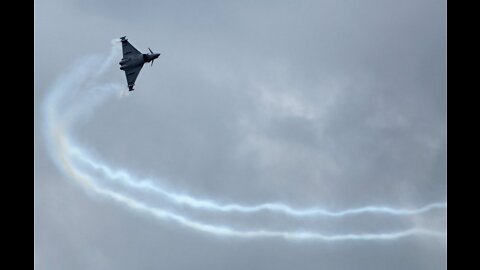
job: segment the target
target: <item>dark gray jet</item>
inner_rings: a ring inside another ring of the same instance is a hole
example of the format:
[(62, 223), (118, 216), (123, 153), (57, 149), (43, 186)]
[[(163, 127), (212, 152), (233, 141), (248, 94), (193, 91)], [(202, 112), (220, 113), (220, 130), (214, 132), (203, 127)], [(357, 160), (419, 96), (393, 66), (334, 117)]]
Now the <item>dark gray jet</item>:
[(125, 36), (121, 38), (123, 53), (123, 59), (119, 62), (120, 66), (120, 70), (125, 71), (127, 82), (128, 83), (129, 91), (134, 91), (133, 87), (135, 83), (136, 79), (140, 72), (140, 71), (145, 63), (150, 62), (153, 67), (154, 59), (158, 58), (161, 54), (153, 53), (149, 47), (150, 54), (143, 54), (130, 44)]

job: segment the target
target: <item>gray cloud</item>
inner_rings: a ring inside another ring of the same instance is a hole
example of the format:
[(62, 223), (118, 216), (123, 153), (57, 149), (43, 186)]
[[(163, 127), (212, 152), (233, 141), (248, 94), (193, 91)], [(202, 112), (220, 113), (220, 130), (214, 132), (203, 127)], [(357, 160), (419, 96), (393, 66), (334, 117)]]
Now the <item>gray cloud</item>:
[[(446, 199), (446, 186), (445, 3), (436, 1), (266, 1), (225, 2), (221, 1), (52, 1), (36, 3), (35, 50), (36, 160), (35, 183), (35, 248), (37, 269), (133, 269), (154, 268), (183, 269), (192, 267), (214, 269), (319, 269), (440, 269), (445, 267), (445, 246), (436, 240), (411, 238), (388, 243), (292, 243), (279, 240), (231, 240), (205, 235), (140, 215), (108, 201), (91, 196), (60, 173), (49, 160), (41, 133), (40, 107), (50, 85), (78, 57), (93, 53), (107, 53), (111, 39), (126, 34), (134, 46), (143, 52), (149, 47), (162, 53), (153, 68), (145, 67), (139, 77), (135, 93), (125, 98), (107, 102), (77, 134), (82, 143), (113, 164), (131, 169), (141, 175), (167, 178), (170, 186), (203, 197), (212, 197), (227, 202), (261, 203), (267, 201), (283, 201), (296, 206), (321, 205), (332, 210), (376, 204), (404, 207), (415, 207)], [(436, 214), (413, 221), (444, 227), (444, 216)], [(104, 79), (125, 84), (123, 73), (113, 66)], [(341, 229), (360, 227), (366, 222), (356, 219), (357, 224), (331, 224)]]

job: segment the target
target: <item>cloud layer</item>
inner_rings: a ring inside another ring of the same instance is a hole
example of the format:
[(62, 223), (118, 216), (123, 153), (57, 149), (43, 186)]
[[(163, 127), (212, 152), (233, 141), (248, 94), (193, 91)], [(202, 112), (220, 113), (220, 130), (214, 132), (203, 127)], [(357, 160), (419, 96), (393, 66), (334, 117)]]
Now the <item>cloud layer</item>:
[[(433, 1), (344, 3), (306, 2), (298, 4), (281, 3), (241, 4), (210, 2), (205, 4), (156, 2), (136, 3), (102, 3), (89, 6), (87, 2), (51, 3), (37, 7), (37, 15), (36, 53), (36, 105), (42, 103), (52, 81), (79, 55), (107, 51), (109, 37), (127, 34), (134, 45), (143, 52), (149, 46), (163, 54), (154, 68), (142, 70), (135, 95), (102, 105), (91, 119), (75, 135), (87, 144), (89, 153), (103, 157), (117, 167), (131, 168), (144, 178), (164, 178), (166, 187), (177, 194), (193, 194), (199, 198), (215, 198), (222, 204), (257, 205), (266, 202), (285, 202), (297, 210), (316, 205), (334, 212), (371, 205), (387, 205), (395, 208), (410, 209), (445, 200), (445, 82), (444, 5)], [(179, 230), (172, 231), (177, 237), (167, 236), (169, 229), (147, 219), (132, 219), (132, 214), (83, 195), (70, 186), (45, 157), (43, 138), (37, 137), (36, 199), (37, 203), (37, 250), (47, 250), (37, 256), (39, 266), (51, 269), (55, 258), (62, 257), (60, 268), (81, 269), (96, 261), (121, 269), (142, 259), (142, 266), (158, 266), (161, 260), (174, 268), (189, 267), (173, 259), (186, 253), (179, 248), (188, 244), (194, 247), (189, 253), (193, 263), (211, 268), (222, 268), (222, 260), (235, 262), (234, 255), (252, 263), (243, 266), (254, 269), (303, 265), (306, 270), (321, 262), (327, 268), (339, 269), (355, 265), (368, 269), (385, 268), (376, 253), (392, 261), (399, 260), (401, 269), (415, 268), (434, 269), (443, 266), (445, 251), (433, 241), (397, 243), (382, 251), (374, 244), (355, 249), (355, 245), (344, 245), (332, 256), (332, 248), (304, 246), (296, 253), (286, 244), (278, 244), (278, 250), (267, 250), (273, 246), (269, 241), (240, 244), (221, 252), (225, 247), (209, 239)], [(444, 216), (435, 211), (412, 220), (416, 225), (444, 229)], [(357, 219), (354, 225), (349, 220), (326, 226), (326, 230), (374, 229), (365, 220)], [(124, 83), (123, 74), (114, 68), (106, 70), (103, 79), (108, 82)], [(129, 256), (119, 255), (130, 248), (114, 239), (133, 241), (137, 250)], [(274, 258), (281, 264), (253, 256), (248, 250)], [(98, 244), (99, 232), (109, 235), (108, 244)], [(147, 247), (154, 250), (164, 250), (164, 255), (139, 252)], [(293, 227), (299, 224), (282, 224), (282, 218), (273, 215), (279, 226)], [(392, 226), (391, 221), (382, 219), (378, 227)], [(157, 235), (155, 243), (150, 241), (147, 232)], [(65, 233), (72, 226), (79, 235)], [(284, 254), (291, 254), (291, 262), (284, 262)], [(214, 254), (224, 254), (217, 260), (209, 260)], [(193, 255), (203, 249), (204, 259)], [(137, 20), (124, 20), (127, 14)], [(50, 42), (61, 38), (61, 43)]]

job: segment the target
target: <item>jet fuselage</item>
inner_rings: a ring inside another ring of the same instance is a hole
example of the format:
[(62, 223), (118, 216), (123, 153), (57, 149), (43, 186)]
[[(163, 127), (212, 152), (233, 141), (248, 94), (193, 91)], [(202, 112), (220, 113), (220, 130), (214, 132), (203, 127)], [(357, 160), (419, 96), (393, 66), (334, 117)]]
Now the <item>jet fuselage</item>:
[(160, 54), (137, 54), (139, 55), (134, 55), (129, 57), (125, 57), (119, 62), (120, 66), (120, 70), (125, 70), (125, 69), (144, 65), (145, 63), (150, 62), (155, 59), (159, 57)]

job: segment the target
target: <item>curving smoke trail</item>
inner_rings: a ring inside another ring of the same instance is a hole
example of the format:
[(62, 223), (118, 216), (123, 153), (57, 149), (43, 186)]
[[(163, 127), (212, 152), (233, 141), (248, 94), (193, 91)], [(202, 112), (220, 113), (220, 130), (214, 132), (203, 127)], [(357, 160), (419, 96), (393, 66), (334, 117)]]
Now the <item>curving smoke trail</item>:
[[(400, 209), (371, 206), (334, 212), (318, 208), (295, 209), (285, 204), (277, 203), (268, 203), (252, 206), (247, 206), (236, 204), (219, 204), (212, 200), (199, 199), (190, 196), (174, 193), (158, 186), (150, 179), (138, 179), (130, 174), (125, 170), (117, 170), (112, 168), (105, 163), (89, 154), (74, 140), (73, 131), (79, 121), (87, 119), (88, 113), (92, 113), (94, 107), (98, 106), (108, 98), (122, 90), (122, 86), (114, 84), (106, 84), (100, 85), (92, 83), (112, 64), (118, 52), (118, 47), (113, 40), (113, 45), (111, 53), (106, 59), (101, 57), (90, 57), (76, 63), (70, 71), (60, 77), (50, 90), (46, 98), (43, 108), (45, 135), (49, 152), (56, 165), (70, 178), (75, 180), (89, 191), (112, 199), (130, 208), (153, 216), (163, 220), (176, 222), (189, 228), (217, 235), (247, 238), (266, 237), (280, 237), (293, 240), (311, 240), (332, 241), (355, 240), (392, 240), (413, 235), (421, 235), (437, 237), (444, 237), (446, 233), (422, 228), (415, 228), (398, 232), (354, 234), (325, 234), (293, 230), (284, 231), (263, 229), (241, 230), (225, 225), (219, 225), (202, 222), (173, 211), (150, 205), (133, 196), (109, 187), (108, 181), (114, 181), (136, 190), (151, 192), (158, 194), (175, 204), (188, 206), (194, 209), (202, 209), (206, 211), (251, 213), (261, 211), (279, 212), (291, 216), (301, 217), (306, 216), (316, 216), (339, 217), (356, 214), (370, 213), (396, 215), (414, 215), (441, 208), (446, 208), (446, 203), (436, 203), (415, 209)], [(100, 171), (104, 177), (96, 177), (84, 167), (88, 167), (94, 171)]]
[(158, 181), (147, 179), (138, 179), (124, 170), (114, 169), (97, 159), (92, 158), (87, 152), (80, 148), (72, 148), (71, 152), (78, 160), (94, 169), (102, 172), (108, 180), (119, 180), (120, 183), (133, 188), (147, 191), (157, 193), (178, 204), (182, 204), (197, 209), (203, 209), (212, 211), (252, 213), (262, 211), (268, 211), (277, 212), (292, 216), (301, 217), (311, 216), (316, 217), (324, 216), (331, 217), (341, 217), (368, 213), (379, 214), (402, 215), (412, 215), (421, 214), (433, 210), (446, 208), (446, 203), (433, 203), (420, 208), (412, 209), (402, 209), (380, 206), (372, 206), (336, 211), (332, 211), (320, 208), (308, 208), (298, 209), (282, 203), (265, 203), (257, 205), (221, 204), (211, 201), (177, 193), (170, 191), (155, 184)]

